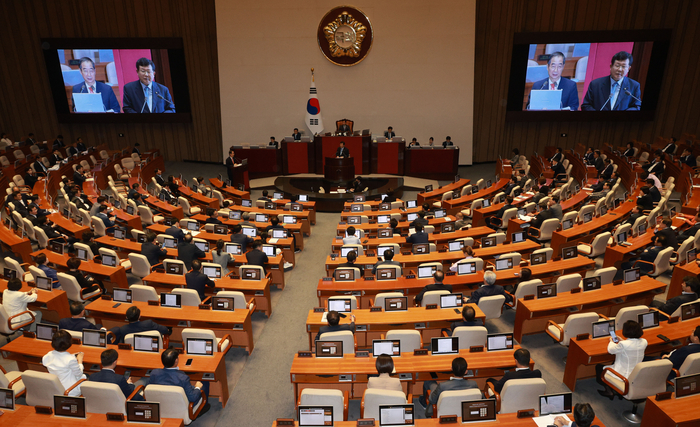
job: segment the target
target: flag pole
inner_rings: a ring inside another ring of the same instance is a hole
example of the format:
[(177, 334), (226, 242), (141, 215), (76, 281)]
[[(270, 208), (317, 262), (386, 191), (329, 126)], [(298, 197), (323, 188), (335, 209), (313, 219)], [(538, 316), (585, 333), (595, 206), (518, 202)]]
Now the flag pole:
[(314, 68), (311, 68), (312, 76), (312, 82), (315, 82), (314, 75)]

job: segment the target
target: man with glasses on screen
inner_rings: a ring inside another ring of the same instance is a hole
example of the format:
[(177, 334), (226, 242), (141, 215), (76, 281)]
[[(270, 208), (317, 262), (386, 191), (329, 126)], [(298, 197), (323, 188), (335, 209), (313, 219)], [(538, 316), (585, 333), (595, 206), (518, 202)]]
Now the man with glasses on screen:
[[(534, 82), (531, 90), (562, 90), (560, 109), (578, 110), (579, 104), (578, 92), (576, 83), (567, 78), (562, 77), (562, 74), (566, 60), (565, 55), (561, 52), (553, 52), (550, 56), (547, 63), (548, 78)], [(530, 94), (528, 97), (527, 109), (530, 109)]]
[(590, 82), (588, 89), (581, 106), (581, 111), (611, 111), (640, 110), (641, 106), (641, 92), (639, 83), (627, 77), (633, 61), (633, 56), (629, 53), (624, 51), (620, 51), (611, 58), (610, 75), (598, 78)]
[[(96, 73), (95, 69), (95, 65), (92, 59), (88, 57), (84, 57), (80, 59), (80, 72), (85, 82), (76, 85), (72, 87), (72, 93), (91, 94), (100, 94), (106, 112), (120, 113), (121, 109), (112, 87), (104, 83), (95, 80)], [(75, 105), (75, 101), (73, 101), (73, 109), (76, 110)]]
[(154, 62), (147, 58), (140, 58), (136, 63), (136, 69), (139, 80), (124, 85), (123, 104), (125, 113), (175, 113), (175, 105), (173, 102), (168, 88), (154, 81), (156, 72)]

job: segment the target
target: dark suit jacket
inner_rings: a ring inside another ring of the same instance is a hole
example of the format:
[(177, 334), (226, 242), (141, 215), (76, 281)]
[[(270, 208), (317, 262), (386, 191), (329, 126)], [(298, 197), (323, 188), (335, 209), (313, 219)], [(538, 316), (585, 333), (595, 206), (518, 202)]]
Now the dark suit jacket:
[[(698, 299), (698, 295), (694, 293), (690, 294), (685, 294), (685, 293), (667, 300), (659, 309), (670, 316), (679, 307), (683, 304), (694, 301)], [(698, 351), (700, 351), (700, 346), (698, 346)]]
[(624, 156), (630, 157), (634, 155), (634, 148), (629, 148), (623, 153), (623, 157)]
[[(112, 87), (104, 83), (96, 81), (95, 84), (95, 89), (101, 96), (105, 111), (112, 109), (116, 113), (120, 113), (121, 109)], [(89, 93), (89, 90), (85, 82), (72, 86), (72, 93)], [(73, 110), (75, 110), (75, 103), (73, 100)]]
[[(566, 78), (561, 77), (557, 87), (558, 89), (562, 90), (562, 94), (560, 106), (561, 109), (568, 107), (575, 111), (579, 109), (579, 103), (578, 92), (576, 83)], [(549, 90), (548, 86), (549, 84), (549, 78), (544, 79), (533, 83), (532, 90)], [(527, 109), (530, 109), (530, 93), (528, 96)]]
[(498, 295), (504, 295), (506, 298), (505, 302), (509, 302), (512, 298), (507, 294), (502, 286), (493, 284), (495, 285), (485, 285), (474, 291), (472, 293), (468, 301), (469, 302), (478, 304), (479, 300), (483, 297)]
[[(347, 147), (338, 147), (336, 151), (336, 153), (335, 157), (339, 157), (341, 156), (345, 158), (348, 158), (350, 155), (348, 150)], [(342, 149), (342, 153), (341, 151)]]
[(247, 249), (247, 244), (249, 244), (253, 242), (252, 238), (242, 233), (237, 233), (239, 234), (232, 234), (230, 238), (231, 243), (236, 243), (241, 245), (241, 249), (242, 253), (245, 253)]
[(160, 257), (164, 257), (167, 256), (167, 251), (150, 242), (144, 242), (141, 246), (141, 254), (145, 256), (148, 260), (148, 261), (152, 267), (160, 262)]
[[(692, 344), (681, 347), (677, 349), (669, 356), (669, 360), (673, 362), (673, 368), (680, 369), (680, 368), (687, 357), (691, 354), (700, 352), (700, 345), (696, 344)], [(675, 376), (673, 372), (671, 372), (671, 377)]]
[(263, 252), (259, 249), (255, 249), (246, 253), (247, 265), (254, 265), (261, 266), (265, 271), (265, 265), (268, 261), (268, 256)]
[(415, 227), (416, 224), (420, 224), (424, 226), (429, 225), (429, 219), (419, 217), (410, 223), (410, 227)]
[(61, 162), (61, 158), (57, 155), (56, 154), (52, 154), (47, 157), (51, 166), (57, 165), (56, 164)]
[(167, 234), (175, 238), (178, 244), (182, 243), (183, 239), (184, 241), (185, 234), (183, 230), (174, 226), (172, 226), (165, 230), (165, 234)]
[(494, 388), (496, 392), (500, 393), (506, 381), (513, 379), (521, 379), (542, 378), (541, 370), (524, 370), (515, 370), (506, 372), (500, 380), (493, 382)]
[(662, 161), (651, 163), (649, 164), (644, 167), (647, 171), (649, 173), (653, 173), (658, 177), (659, 177), (663, 174), (665, 170), (665, 166), (663, 160)]
[(667, 154), (672, 154), (674, 153), (676, 149), (676, 145), (674, 143), (670, 143), (666, 145), (662, 151)]
[[(665, 237), (667, 247), (673, 247), (675, 251), (678, 247), (678, 243), (677, 238), (675, 231), (671, 228), (666, 228), (655, 233), (655, 236), (652, 237), (652, 243), (656, 242), (656, 239), (661, 236)], [(664, 249), (666, 248), (661, 248)]]
[(202, 301), (206, 298), (205, 293), (205, 289), (207, 286), (212, 288), (215, 286), (215, 282), (205, 275), (200, 272), (193, 272), (186, 273), (186, 289), (193, 289), (197, 291)]
[(223, 223), (222, 221), (217, 218), (208, 217), (205, 221), (206, 224), (211, 224), (222, 225)]
[(586, 164), (593, 165), (595, 162), (594, 153), (592, 152), (590, 153), (585, 153), (583, 158)]
[(160, 185), (163, 186), (165, 183), (165, 179), (161, 176), (163, 175), (155, 175), (156, 182)]
[(661, 195), (657, 187), (652, 185), (650, 189), (650, 193), (649, 194), (652, 200), (652, 202), (656, 202), (658, 203), (661, 199)]
[(151, 374), (149, 384), (167, 385), (178, 386), (182, 387), (187, 397), (189, 402), (196, 404), (203, 397), (199, 390), (195, 389), (191, 384), (189, 376), (183, 372), (177, 369), (154, 369)]
[(91, 203), (86, 199), (88, 198), (84, 196), (82, 197), (73, 197), (72, 201), (79, 209), (83, 209), (87, 211), (89, 211), (91, 207)]
[[(632, 213), (625, 222), (627, 224), (634, 225), (634, 223), (638, 218), (642, 216), (642, 214), (636, 214)], [(635, 230), (630, 230), (633, 231)]]
[(515, 206), (508, 204), (506, 204), (500, 208), (496, 213), (494, 216), (500, 219), (502, 219), (503, 216), (506, 211), (515, 207)]
[(423, 297), (425, 293), (429, 291), (446, 290), (452, 293), (452, 285), (440, 283), (433, 283), (435, 284), (426, 285), (414, 299), (416, 303), (421, 303)]
[(100, 213), (98, 212), (95, 216), (100, 219), (101, 219), (106, 228), (111, 228), (115, 225), (114, 221), (110, 220), (108, 215), (104, 213)]
[(429, 238), (427, 233), (423, 232), (416, 232), (406, 238), (406, 242), (409, 243), (413, 244), (420, 243), (429, 243)]
[(38, 227), (43, 230), (49, 239), (52, 239), (61, 237), (61, 234), (54, 229), (54, 228), (47, 224), (45, 224), (41, 226)]
[(97, 285), (91, 282), (86, 279), (82, 272), (78, 271), (70, 271), (70, 270), (65, 273), (74, 277), (75, 277), (78, 283), (83, 289), (92, 287), (96, 287)]
[[(116, 374), (113, 370), (109, 369), (102, 369), (101, 371), (94, 373), (90, 374), (89, 381), (94, 381), (106, 383), (110, 383), (118, 385), (123, 393), (125, 397), (129, 397), (133, 392), (136, 385), (127, 383), (127, 379), (122, 375)], [(135, 396), (134, 400), (143, 400), (142, 396)]]
[(328, 332), (334, 332), (348, 330), (352, 331), (354, 334), (355, 328), (354, 322), (349, 324), (340, 324), (335, 326), (327, 325), (321, 326), (315, 338), (315, 342), (320, 339), (321, 334)]
[(552, 218), (552, 214), (550, 210), (549, 209), (545, 210), (544, 210), (536, 215), (535, 219), (531, 221), (531, 227), (533, 227), (539, 229), (544, 221), (548, 219)]
[(178, 245), (178, 258), (176, 259), (183, 261), (187, 270), (190, 270), (192, 261), (196, 258), (203, 258), (207, 255), (198, 248), (194, 243), (189, 243), (183, 242)]
[(74, 318), (66, 318), (60, 319), (59, 324), (59, 328), (68, 330), (81, 332), (85, 329), (101, 329), (102, 325), (97, 324), (93, 324), (88, 321), (84, 318)]
[(484, 326), (483, 322), (479, 320), (471, 321), (473, 322), (468, 322), (464, 320), (457, 322), (453, 322), (451, 325), (451, 330), (454, 332), (455, 328), (465, 326), (465, 327), (476, 326)]
[(293, 136), (293, 140), (296, 141), (300, 141), (301, 139), (301, 133), (299, 133), (291, 135)]
[(554, 178), (556, 179), (558, 175), (567, 173), (566, 172), (566, 170), (564, 167), (561, 163), (557, 163), (556, 165), (552, 165), (551, 170), (552, 170), (554, 174)]
[(594, 165), (596, 169), (597, 169), (600, 174), (605, 167), (605, 163), (602, 157), (598, 157), (598, 158), (594, 160)]
[(561, 153), (557, 152), (550, 158), (550, 162), (552, 162), (555, 160), (559, 162), (563, 161), (562, 160), (563, 155)]
[[(657, 246), (653, 246), (645, 250), (644, 250), (640, 256), (640, 260), (645, 261), (651, 263), (655, 260), (657, 256), (664, 248)], [(641, 274), (646, 274), (652, 270), (652, 265), (644, 263), (639, 263), (638, 265)]]
[(79, 150), (75, 147), (71, 147), (73, 146), (69, 147), (68, 147), (66, 151), (67, 155), (72, 156), (79, 154)]
[(119, 343), (123, 343), (125, 335), (149, 331), (158, 331), (162, 335), (170, 334), (168, 328), (158, 324), (149, 319), (147, 320), (132, 322), (122, 326), (113, 328), (111, 330), (116, 336)]
[[(611, 81), (610, 74), (591, 81), (581, 107), (581, 111), (611, 111), (612, 98), (609, 97), (611, 93)], [(641, 102), (636, 100), (631, 96), (626, 93), (625, 89), (635, 97), (641, 100), (641, 92), (639, 83), (627, 77), (623, 77), (617, 99), (614, 107), (614, 111), (636, 110), (640, 110), (641, 106)]]
[(454, 145), (452, 141), (446, 141), (448, 140), (444, 141), (443, 141), (442, 145), (444, 149), (445, 148), (448, 146), (452, 146)]
[[(153, 111), (150, 110), (146, 102), (143, 88), (139, 80), (124, 85), (123, 90), (123, 101), (124, 113), (176, 113), (175, 108), (168, 88), (154, 81), (152, 83), (152, 103)], [(163, 96), (163, 99), (157, 95)]]
[(680, 159), (682, 162), (691, 167), (696, 167), (697, 163), (696, 159), (694, 156), (690, 155), (686, 156), (681, 156)]
[(279, 146), (279, 142), (277, 141), (270, 141), (268, 145), (269, 146), (274, 146), (276, 148), (280, 147)]
[(642, 206), (643, 210), (652, 210), (654, 206), (653, 205), (653, 201), (651, 197), (652, 196), (642, 194), (642, 195), (637, 198), (637, 204), (641, 206)]
[(82, 189), (83, 188), (83, 184), (86, 180), (85, 176), (84, 176), (80, 173), (76, 171), (75, 171), (73, 175), (73, 180), (74, 184), (78, 186)]
[(77, 146), (78, 150), (81, 152), (87, 151), (87, 148), (84, 143), (78, 143)]
[[(39, 173), (43, 173), (45, 174), (47, 173), (47, 169), (43, 163), (43, 162), (42, 162), (38, 160), (34, 162), (34, 170)], [(25, 180), (26, 182), (26, 177)]]
[(614, 168), (612, 164), (606, 166), (605, 167), (600, 173), (600, 177), (604, 179), (605, 180), (609, 180), (613, 172)]
[(387, 138), (391, 138), (395, 137), (395, 132), (392, 131), (392, 132), (385, 131), (384, 133), (384, 137)]

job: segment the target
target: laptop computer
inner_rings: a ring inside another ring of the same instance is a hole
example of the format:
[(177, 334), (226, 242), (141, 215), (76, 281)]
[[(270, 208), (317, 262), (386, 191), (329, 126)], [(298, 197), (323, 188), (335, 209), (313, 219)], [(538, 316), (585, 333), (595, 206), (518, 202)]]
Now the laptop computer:
[(480, 400), (470, 400), (461, 402), (462, 414), (462, 423), (480, 422), (491, 421), (496, 421), (496, 399), (482, 399)]
[(372, 341), (372, 351), (373, 357), (377, 357), (380, 355), (385, 354), (394, 357), (398, 357), (401, 355), (400, 348), (400, 340), (390, 340), (382, 339), (378, 340), (376, 339)]
[(177, 308), (181, 308), (181, 294), (164, 293), (160, 293), (161, 303), (161, 307)]
[(82, 332), (82, 345), (87, 346), (99, 347), (106, 348), (106, 330), (96, 330), (84, 329)]
[(85, 410), (86, 400), (84, 397), (78, 397), (59, 395), (54, 395), (54, 416), (58, 417), (81, 418), (86, 418), (86, 408)]
[(127, 420), (128, 423), (149, 423), (160, 424), (160, 412), (159, 403), (157, 402), (136, 401), (126, 400)]
[(384, 310), (385, 312), (396, 311), (405, 311), (408, 309), (407, 298), (406, 296), (402, 297), (395, 297), (385, 298), (385, 305)]
[(42, 323), (38, 323), (36, 327), (36, 339), (51, 341), (53, 336), (59, 329), (57, 325), (46, 324)]
[(196, 338), (187, 338), (185, 343), (186, 353), (189, 355), (201, 355), (210, 356), (214, 354), (214, 339)]
[(414, 420), (414, 404), (394, 404), (392, 405), (379, 405), (379, 427), (398, 426), (411, 426), (415, 425)]
[(240, 255), (241, 253), (241, 246), (240, 244), (230, 243), (225, 243), (224, 246), (224, 251), (232, 255)]
[(629, 283), (637, 281), (641, 280), (640, 279), (640, 270), (639, 268), (635, 268), (633, 269), (629, 269), (624, 271), (624, 283)]
[(601, 289), (601, 280), (600, 276), (597, 276), (593, 277), (583, 278), (583, 291), (585, 292), (593, 290)]
[(267, 244), (263, 244), (261, 248), (263, 253), (264, 253), (269, 257), (273, 258), (277, 255), (275, 253), (275, 249), (276, 249), (274, 245)]
[(133, 350), (136, 351), (149, 352), (158, 353), (160, 349), (159, 346), (159, 341), (158, 337), (152, 336), (150, 335), (134, 334), (133, 343)]
[(513, 350), (513, 333), (503, 333), (501, 334), (491, 334), (487, 335), (487, 351)]
[(476, 262), (465, 262), (467, 263), (462, 263), (458, 264), (457, 274), (459, 275), (474, 274), (476, 273)]
[(537, 254), (533, 254), (530, 259), (530, 265), (534, 265), (545, 264), (547, 263), (546, 254), (547, 253), (539, 253)]
[(460, 240), (456, 240), (452, 241), (448, 241), (448, 251), (452, 252), (455, 251), (461, 251), (464, 245), (464, 241)]
[(431, 340), (431, 355), (454, 354), (459, 353), (459, 346), (458, 337), (433, 337)]
[(0, 388), (0, 409), (4, 409), (13, 411), (15, 407), (14, 393), (13, 389), (7, 388)]
[(572, 392), (565, 392), (567, 393), (562, 393), (542, 395), (539, 396), (539, 416), (554, 414), (564, 414), (572, 412)]
[(212, 310), (221, 311), (235, 311), (234, 303), (234, 299), (230, 297), (221, 297), (213, 296), (211, 299), (211, 304)]
[(681, 307), (681, 320), (683, 321), (695, 318), (700, 317), (700, 302), (692, 302), (694, 303), (684, 304)]
[(551, 283), (549, 284), (543, 284), (537, 286), (537, 298), (540, 299), (544, 298), (555, 297), (557, 293), (556, 283)]
[(348, 313), (352, 311), (351, 298), (338, 298), (338, 299), (334, 298), (332, 299), (328, 299), (328, 311), (335, 311), (341, 313)]
[(594, 322), (592, 325), (592, 338), (610, 337), (610, 331), (614, 331), (615, 327), (615, 323), (614, 320), (601, 320), (603, 321)]
[(440, 308), (451, 308), (462, 307), (464, 301), (462, 293), (452, 293), (440, 295)]
[(343, 341), (315, 341), (316, 349), (316, 357), (336, 357), (343, 358)]
[(298, 427), (324, 426), (330, 426), (334, 425), (333, 406), (299, 405), (297, 410), (298, 420)]
[(648, 313), (642, 313), (638, 314), (638, 322), (643, 329), (653, 328), (659, 326), (659, 311), (651, 311)]

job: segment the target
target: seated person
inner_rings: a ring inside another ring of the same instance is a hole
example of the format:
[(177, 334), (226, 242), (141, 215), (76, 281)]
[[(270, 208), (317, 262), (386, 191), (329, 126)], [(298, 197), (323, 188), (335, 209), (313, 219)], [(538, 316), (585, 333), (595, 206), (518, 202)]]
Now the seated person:
[(462, 310), (462, 314), (463, 320), (456, 322), (451, 323), (450, 331), (450, 336), (454, 332), (455, 328), (460, 327), (480, 326), (484, 326), (482, 321), (476, 319), (476, 313), (473, 307), (469, 305), (465, 305)]
[(511, 166), (512, 166), (516, 165), (519, 161), (520, 156), (519, 149), (517, 148), (513, 148), (512, 151), (513, 156), (510, 160), (510, 162)]
[(360, 239), (356, 234), (356, 230), (354, 226), (349, 226), (347, 229), (347, 237), (343, 237), (343, 244), (346, 245), (351, 244), (355, 245), (359, 245), (361, 244), (361, 240)]
[(273, 146), (278, 149), (279, 145), (278, 141), (276, 141), (274, 136), (271, 136), (270, 139), (268, 146)]
[(605, 166), (599, 175), (599, 178), (606, 180), (609, 180), (614, 170), (612, 159), (608, 158), (605, 161)]
[(216, 243), (216, 249), (211, 252), (213, 262), (221, 266), (221, 271), (222, 277), (228, 276), (230, 272), (229, 273), (228, 265), (232, 260), (231, 254), (223, 250), (225, 245), (223, 239), (219, 239)]
[[(115, 384), (118, 385), (125, 397), (129, 399), (135, 388), (131, 376), (127, 379), (124, 375), (116, 374), (115, 370), (118, 363), (118, 358), (119, 354), (117, 350), (110, 348), (101, 352), (101, 361), (102, 369), (98, 372), (92, 373), (87, 380), (92, 381)], [(143, 401), (145, 400), (141, 394), (137, 394), (131, 399), (134, 401)]]
[(70, 304), (71, 317), (60, 319), (58, 328), (72, 331), (81, 332), (85, 329), (95, 330), (100, 329), (105, 329), (99, 324), (94, 324), (87, 320), (84, 305), (81, 303), (73, 300)]
[(355, 316), (351, 314), (350, 317), (351, 323), (347, 324), (339, 324), (340, 320), (340, 314), (336, 311), (329, 311), (326, 318), (328, 325), (321, 326), (315, 338), (315, 341), (318, 341), (323, 333), (330, 332), (334, 332), (348, 330), (355, 332)]
[(596, 191), (590, 194), (590, 200), (592, 201), (596, 201), (607, 196), (607, 195), (611, 190), (611, 186), (610, 182), (606, 181), (603, 181), (603, 186), (601, 190), (600, 191)]
[(389, 225), (392, 230), (392, 234), (395, 235), (401, 235), (400, 230), (398, 226), (398, 220), (394, 218), (391, 218), (389, 224)]
[(246, 259), (248, 265), (256, 265), (262, 267), (264, 272), (269, 259), (268, 256), (261, 250), (262, 246), (261, 240), (255, 240), (251, 246), (251, 250), (246, 253)]
[(271, 230), (276, 229), (284, 230), (285, 229), (283, 225), (280, 225), (280, 220), (278, 216), (272, 216), (270, 219), (270, 225), (268, 225), (265, 229), (266, 232), (271, 233)]
[(566, 180), (566, 176), (559, 176), (562, 175), (566, 175), (566, 170), (562, 164), (559, 161), (555, 160), (552, 163), (551, 169), (553, 173), (553, 178), (558, 182), (562, 182)]
[(301, 134), (298, 129), (299, 128), (294, 128), (292, 136), (294, 141), (301, 141)]
[(654, 208), (653, 201), (650, 195), (650, 188), (647, 186), (641, 188), (641, 195), (637, 199), (637, 205), (640, 205), (644, 211), (649, 211)]
[(193, 260), (198, 259), (205, 258), (206, 253), (199, 249), (193, 242), (193, 238), (191, 234), (186, 234), (184, 239), (182, 243), (177, 246), (178, 254), (177, 259), (184, 262), (186, 270), (190, 270)]
[(392, 265), (401, 267), (401, 264), (397, 261), (393, 261), (394, 253), (392, 249), (385, 249), (383, 255), (383, 260), (380, 259), (373, 267), (372, 271), (372, 275), (376, 277), (377, 268), (381, 268), (383, 266), (387, 266)]
[(518, 282), (514, 285), (507, 285), (503, 288), (508, 292), (514, 294), (517, 288), (520, 283), (525, 282), (532, 280), (532, 273), (529, 268), (525, 267), (526, 268), (521, 268), (520, 274), (518, 278)]
[(37, 267), (43, 271), (46, 276), (52, 279), (52, 287), (55, 289), (60, 288), (60, 284), (57, 275), (57, 271), (47, 265), (47, 256), (43, 253), (39, 253), (34, 259), (37, 264)]
[(665, 237), (665, 244), (664, 248), (671, 247), (675, 250), (678, 248), (678, 243), (676, 234), (672, 227), (673, 222), (670, 217), (664, 216), (662, 221), (657, 224), (654, 231), (655, 235), (651, 238), (653, 244), (659, 237)]
[[(683, 163), (687, 165), (692, 168), (694, 168), (697, 166), (697, 162), (696, 157), (693, 156), (690, 150), (686, 147), (683, 151), (681, 156), (679, 160)], [(26, 180), (25, 178), (25, 182), (26, 184)]]
[(148, 231), (145, 236), (145, 242), (141, 246), (141, 254), (145, 256), (152, 267), (160, 263), (160, 258), (167, 257), (167, 250), (162, 248), (158, 242), (156, 242), (156, 234), (150, 231)]
[(479, 389), (478, 384), (473, 380), (465, 380), (463, 376), (467, 373), (468, 367), (467, 361), (462, 357), (456, 357), (452, 362), (452, 376), (449, 381), (444, 381), (439, 384), (433, 380), (424, 381), (423, 386), (423, 394), (419, 399), (419, 403), (426, 408), (425, 415), (428, 419), (433, 416), (433, 404), (437, 404), (441, 392), (446, 391), (473, 389)]
[(368, 380), (367, 389), (380, 389), (398, 391), (404, 392), (399, 379), (390, 377), (394, 370), (394, 365), (392, 357), (386, 354), (380, 354), (377, 358), (375, 365), (379, 375), (377, 376), (370, 376)]
[[(490, 224), (488, 225), (493, 229), (498, 229), (498, 225), (502, 223), (501, 222), (506, 211), (510, 209), (517, 207), (513, 205), (513, 198), (510, 194), (506, 196), (505, 204), (497, 211), (493, 217), (488, 218)], [(495, 221), (496, 217), (499, 221)]]
[(700, 289), (700, 280), (694, 276), (685, 276), (681, 284), (682, 294), (678, 296), (669, 299), (664, 303), (657, 300), (653, 300), (651, 306), (657, 308), (668, 316), (670, 316), (683, 304), (695, 301), (698, 299), (698, 292)]
[(493, 378), (489, 378), (485, 381), (492, 383), (494, 390), (498, 393), (502, 392), (503, 387), (508, 380), (515, 379), (542, 378), (541, 370), (530, 370), (530, 352), (524, 348), (520, 348), (514, 352), (514, 356), (516, 369), (506, 372), (500, 380), (497, 380)]
[(459, 261), (470, 259), (474, 258), (474, 252), (472, 247), (470, 246), (463, 246), (462, 249), (463, 255), (464, 253), (464, 258), (454, 263), (450, 266), (450, 271), (458, 272), (458, 267)]
[(560, 199), (559, 195), (553, 195), (548, 202), (548, 210), (553, 218), (557, 218), (560, 222), (563, 218), (563, 211), (562, 207), (559, 203)]
[[(7, 289), (2, 292), (2, 304), (7, 314), (8, 318), (14, 316), (18, 315), (23, 312), (28, 311), (27, 305), (36, 301), (38, 297), (38, 293), (36, 287), (27, 292), (21, 292), (22, 284), (21, 280), (17, 278), (12, 278), (7, 283)], [(36, 331), (36, 324), (42, 321), (42, 311), (30, 311), (34, 316), (34, 322), (25, 329)], [(31, 314), (25, 313), (11, 320), (12, 326), (21, 324), (31, 320)]]
[[(669, 359), (673, 364), (673, 369), (679, 370), (689, 355), (700, 352), (700, 326), (697, 326), (689, 336), (689, 343), (685, 346), (675, 349), (671, 353), (663, 355), (661, 359)], [(675, 378), (675, 372), (671, 371), (668, 378), (669, 380)]]
[(392, 203), (396, 201), (397, 201), (397, 199), (394, 195), (394, 193), (393, 189), (389, 189), (385, 195), (382, 199), (381, 203)]
[(483, 297), (498, 295), (504, 295), (506, 299), (505, 298), (505, 302), (509, 302), (513, 299), (505, 291), (502, 286), (495, 284), (497, 275), (492, 271), (486, 271), (483, 276), (485, 283), (478, 289), (472, 292), (468, 302), (478, 304), (479, 300)]
[(443, 148), (445, 148), (449, 146), (453, 146), (454, 145), (452, 141), (450, 136), (447, 136), (445, 141), (442, 144)]
[(437, 270), (433, 275), (434, 281), (436, 281), (432, 284), (426, 285), (414, 299), (415, 305), (420, 305), (422, 301), (424, 294), (429, 291), (448, 290), (451, 294), (453, 287), (452, 289), (452, 285), (442, 283), (445, 277), (443, 271)]
[(48, 239), (57, 241), (63, 243), (68, 243), (69, 239), (68, 236), (57, 231), (54, 224), (49, 224), (46, 216), (39, 216), (37, 220), (38, 226), (46, 235)]
[(207, 287), (215, 288), (215, 282), (206, 275), (200, 272), (202, 262), (196, 259), (191, 262), (191, 271), (185, 275), (186, 281), (186, 289), (195, 289), (198, 293), (201, 301), (206, 300), (205, 289)]
[(175, 238), (176, 239), (176, 243), (179, 244), (183, 242), (185, 237), (185, 233), (184, 232), (181, 228), (180, 223), (179, 221), (175, 221), (170, 227), (165, 230), (165, 234), (166, 234)]
[(659, 190), (655, 185), (655, 181), (651, 178), (647, 178), (649, 179), (646, 179), (646, 183), (650, 190), (649, 194), (652, 200), (652, 202), (657, 203), (661, 200), (661, 194)]
[(503, 191), (505, 195), (510, 195), (513, 189), (518, 186), (518, 177), (515, 175), (511, 175), (509, 182), (506, 186)]
[(424, 226), (421, 223), (415, 224), (415, 231), (416, 232), (406, 238), (406, 243), (412, 244), (425, 243), (429, 243), (429, 234), (424, 232)]
[(100, 206), (97, 213), (96, 217), (102, 220), (103, 223), (106, 228), (106, 232), (113, 235), (115, 223), (108, 215), (108, 206)]
[(559, 162), (563, 161), (564, 156), (563, 154), (563, 150), (561, 147), (557, 147), (556, 150), (555, 154), (549, 159), (550, 163), (555, 162), (555, 161)]
[(140, 309), (136, 306), (130, 306), (126, 312), (126, 319), (128, 323), (125, 325), (115, 327), (109, 330), (116, 335), (116, 341), (114, 344), (119, 343), (123, 343), (126, 335), (139, 333), (149, 331), (157, 331), (162, 335), (166, 335), (170, 334), (169, 328), (158, 324), (149, 319), (148, 320), (140, 321)]
[(613, 280), (621, 280), (623, 277), (624, 271), (633, 267), (635, 261), (639, 260), (647, 262), (637, 264), (637, 266), (640, 270), (640, 275), (645, 275), (652, 271), (654, 267), (652, 264), (660, 252), (667, 247), (665, 237), (661, 236), (655, 240), (654, 246), (649, 247), (644, 250), (639, 257), (630, 259), (629, 261), (622, 263), (621, 267), (617, 272)]
[(210, 224), (223, 225), (223, 223), (218, 217), (218, 213), (216, 209), (210, 208), (207, 211), (208, 217), (205, 221), (206, 224)]
[(409, 147), (420, 147), (420, 144), (415, 137), (414, 137), (410, 143), (409, 142)]
[(262, 201), (269, 202), (271, 201), (268, 190), (263, 190), (262, 193), (261, 197), (258, 198), (257, 201)]
[(596, 425), (591, 425), (595, 418), (595, 412), (589, 403), (576, 403), (573, 409), (573, 415), (574, 421), (572, 422), (562, 416), (555, 417), (554, 424), (557, 427), (599, 427)]
[(132, 188), (128, 191), (127, 198), (130, 199), (134, 199), (136, 194), (139, 194), (139, 187), (140, 187), (139, 183), (134, 183), (133, 185), (132, 183)]
[(88, 230), (82, 233), (81, 239), (81, 243), (89, 247), (92, 252), (94, 257), (100, 257), (99, 249), (100, 245), (95, 242), (94, 235), (93, 231)]
[(390, 139), (396, 136), (396, 135), (393, 131), (393, 127), (389, 126), (387, 131), (384, 132), (384, 136), (386, 139)]
[(530, 226), (534, 229), (539, 229), (545, 220), (552, 218), (552, 214), (550, 210), (547, 202), (542, 200), (538, 203), (539, 213), (535, 217), (530, 223)]
[[(83, 372), (84, 369), (83, 362), (84, 353), (80, 352), (71, 355), (67, 350), (72, 346), (72, 338), (69, 332), (65, 330), (59, 330), (52, 336), (51, 345), (54, 350), (52, 350), (42, 357), (42, 365), (47, 368), (48, 372), (57, 376), (59, 380), (65, 389), (72, 387), (75, 383), (82, 379), (86, 379), (86, 375)], [(81, 390), (79, 385), (70, 391), (69, 396), (81, 396)]]
[(455, 230), (461, 230), (468, 226), (468, 224), (463, 215), (462, 212), (457, 212), (455, 215), (456, 219), (455, 224)]
[(346, 257), (346, 262), (338, 265), (338, 268), (351, 267), (358, 267), (355, 263), (355, 262), (357, 258), (357, 252), (353, 250), (353, 251), (348, 252), (347, 256)]
[(255, 240), (251, 237), (243, 234), (242, 230), (242, 226), (239, 224), (235, 224), (232, 228), (232, 233), (230, 239), (231, 242), (241, 245), (241, 250), (244, 254), (247, 250), (247, 245), (253, 242)]
[(69, 270), (66, 274), (70, 275), (76, 278), (79, 285), (82, 289), (86, 289), (85, 293), (90, 293), (100, 289), (102, 293), (105, 293), (105, 289), (103, 284), (100, 280), (95, 278), (91, 276), (85, 277), (82, 272), (78, 270), (82, 262), (81, 260), (75, 257), (71, 257), (66, 261), (66, 265)]
[[(176, 386), (182, 387), (189, 402), (196, 404), (203, 404), (202, 399), (207, 400), (209, 393), (209, 381), (204, 382), (196, 381), (194, 388), (188, 375), (178, 369), (179, 359), (177, 350), (170, 348), (164, 351), (161, 355), (161, 360), (163, 365), (163, 369), (154, 369), (151, 374), (149, 380), (149, 384)], [(207, 402), (198, 415), (201, 416), (210, 409), (210, 404)], [(205, 393), (203, 398), (200, 390)]]
[(420, 224), (422, 226), (429, 225), (429, 221), (425, 217), (427, 212), (422, 210), (418, 212), (417, 211), (418, 217), (410, 223), (410, 227), (415, 227)]

